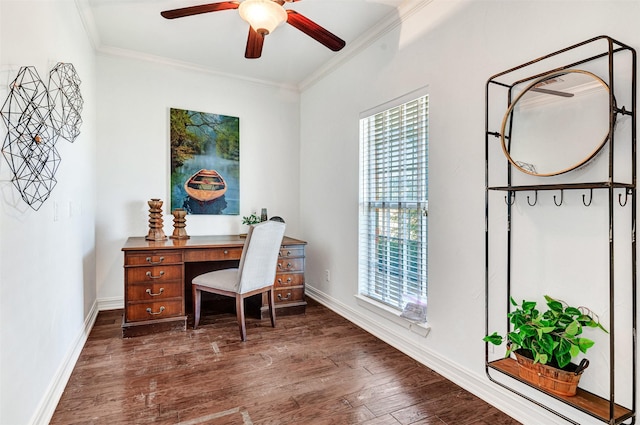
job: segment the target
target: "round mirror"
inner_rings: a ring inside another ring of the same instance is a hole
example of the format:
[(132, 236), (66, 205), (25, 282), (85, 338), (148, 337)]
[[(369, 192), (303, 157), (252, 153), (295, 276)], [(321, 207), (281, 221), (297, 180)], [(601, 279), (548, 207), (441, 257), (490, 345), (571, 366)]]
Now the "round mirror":
[[(596, 155), (608, 140), (609, 134), (609, 87), (601, 78), (589, 72), (581, 70), (564, 70), (545, 75), (524, 87), (516, 96), (505, 114), (500, 133), (502, 148), (507, 158), (515, 168), (525, 173), (537, 176), (553, 176), (578, 168)], [(519, 88), (515, 85), (514, 92)]]

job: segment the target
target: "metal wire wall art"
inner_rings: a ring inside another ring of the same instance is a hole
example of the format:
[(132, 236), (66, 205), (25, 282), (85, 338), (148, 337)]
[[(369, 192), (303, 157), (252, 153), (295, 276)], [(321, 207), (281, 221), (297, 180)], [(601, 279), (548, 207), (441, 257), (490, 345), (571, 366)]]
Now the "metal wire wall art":
[(82, 123), (81, 113), (83, 106), (83, 101), (80, 91), (80, 80), (73, 65), (69, 63), (58, 63), (50, 72), (48, 90), (50, 96), (51, 118), (53, 125), (58, 131), (61, 138), (73, 143), (80, 133), (80, 127)]
[(9, 86), (9, 93), (0, 112), (7, 131), (2, 147), (2, 152), (13, 174), (12, 182), (26, 203), (37, 211), (50, 195), (57, 182), (55, 176), (61, 160), (56, 145), (59, 137), (73, 143), (80, 133), (83, 100), (80, 93), (80, 81), (73, 65), (69, 63), (59, 63), (50, 71), (48, 85), (44, 84), (34, 66), (21, 67), (16, 77)]

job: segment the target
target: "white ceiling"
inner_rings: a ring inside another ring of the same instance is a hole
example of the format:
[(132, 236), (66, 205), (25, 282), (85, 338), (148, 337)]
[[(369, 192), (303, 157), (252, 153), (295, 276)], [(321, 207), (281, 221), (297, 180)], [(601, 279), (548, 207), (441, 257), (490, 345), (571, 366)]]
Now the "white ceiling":
[(180, 64), (208, 71), (262, 82), (299, 88), (324, 69), (356, 52), (358, 48), (398, 23), (403, 12), (428, 0), (303, 0), (285, 4), (285, 8), (295, 10), (345, 40), (347, 45), (342, 51), (335, 53), (290, 25), (284, 24), (266, 37), (261, 59), (245, 59), (244, 54), (249, 25), (239, 17), (238, 10), (226, 10), (170, 20), (160, 17), (160, 11), (214, 2), (210, 0), (76, 0), (83, 20), (95, 47), (99, 52)]

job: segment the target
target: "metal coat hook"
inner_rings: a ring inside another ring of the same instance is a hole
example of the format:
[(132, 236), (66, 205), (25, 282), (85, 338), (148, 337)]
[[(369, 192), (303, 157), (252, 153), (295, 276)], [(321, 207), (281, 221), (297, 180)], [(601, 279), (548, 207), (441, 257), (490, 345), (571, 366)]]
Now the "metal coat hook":
[(505, 203), (510, 206), (512, 206), (515, 202), (515, 196), (516, 198), (515, 192), (511, 192), (511, 190), (507, 196), (505, 196)]
[(587, 204), (585, 194), (582, 195), (583, 204), (587, 207), (588, 207), (591, 205), (593, 198), (593, 189), (590, 189), (590, 196), (589, 201)]
[(533, 206), (537, 204), (538, 196), (538, 192), (536, 189), (535, 194), (535, 198), (533, 203), (530, 202), (530, 197), (528, 194), (527, 199), (527, 203), (531, 206)]
[(619, 205), (622, 207), (626, 206), (627, 202), (628, 202), (628, 198), (630, 191), (630, 189), (627, 189), (625, 193), (625, 200), (623, 204), (622, 199), (622, 194), (619, 194), (618, 198), (619, 202)]
[(563, 202), (563, 189), (560, 190), (561, 193), (560, 200), (559, 204), (556, 200), (556, 195), (553, 196), (553, 199), (556, 206), (561, 206)]

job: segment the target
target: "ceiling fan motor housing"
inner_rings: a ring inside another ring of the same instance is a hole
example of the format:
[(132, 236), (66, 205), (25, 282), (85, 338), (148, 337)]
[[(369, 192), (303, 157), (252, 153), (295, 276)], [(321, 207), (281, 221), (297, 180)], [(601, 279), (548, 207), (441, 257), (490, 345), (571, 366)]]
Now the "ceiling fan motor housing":
[(268, 34), (274, 31), (278, 26), (287, 21), (287, 14), (281, 3), (270, 0), (246, 0), (239, 4), (238, 9), (240, 16), (252, 26), (254, 30), (260, 33)]

